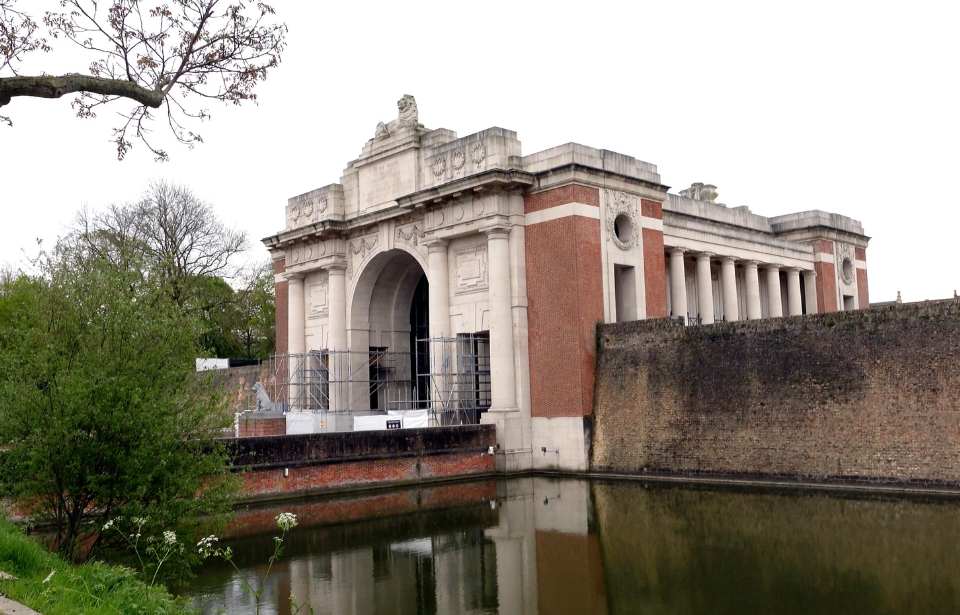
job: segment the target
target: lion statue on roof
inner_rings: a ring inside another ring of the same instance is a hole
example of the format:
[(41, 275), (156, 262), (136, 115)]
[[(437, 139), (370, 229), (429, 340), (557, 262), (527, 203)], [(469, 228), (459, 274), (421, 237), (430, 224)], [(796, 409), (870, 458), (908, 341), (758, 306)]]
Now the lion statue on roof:
[(388, 137), (402, 128), (409, 126), (419, 127), (417, 103), (412, 95), (405, 95), (397, 102), (398, 110), (398, 118), (387, 123), (380, 122), (377, 127), (375, 137), (377, 139), (383, 139)]

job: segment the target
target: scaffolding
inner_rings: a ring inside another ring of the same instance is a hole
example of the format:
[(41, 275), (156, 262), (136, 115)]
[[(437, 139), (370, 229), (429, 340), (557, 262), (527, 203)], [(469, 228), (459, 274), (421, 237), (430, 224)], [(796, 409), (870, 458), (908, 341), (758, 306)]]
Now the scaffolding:
[(305, 412), (318, 414), (318, 431), (352, 431), (355, 416), (394, 415), (403, 416), (410, 411), (426, 411), (429, 426), (476, 424), (491, 402), (490, 353), (489, 335), (484, 332), (445, 338), (417, 339), (410, 351), (391, 351), (385, 348), (370, 348), (367, 352), (323, 350), (297, 354), (274, 355), (270, 360), (271, 380), (267, 387), (276, 408), (285, 412)]

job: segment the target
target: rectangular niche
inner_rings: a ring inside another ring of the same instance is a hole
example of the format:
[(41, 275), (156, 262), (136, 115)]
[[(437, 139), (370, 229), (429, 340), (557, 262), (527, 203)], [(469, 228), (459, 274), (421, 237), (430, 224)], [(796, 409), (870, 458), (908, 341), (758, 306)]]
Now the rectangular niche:
[(308, 318), (313, 319), (324, 318), (328, 316), (329, 312), (328, 293), (327, 281), (310, 284), (308, 298), (309, 303)]
[(455, 269), (456, 273), (455, 294), (461, 294), (484, 291), (488, 290), (489, 285), (487, 259), (487, 246), (483, 245), (455, 252)]

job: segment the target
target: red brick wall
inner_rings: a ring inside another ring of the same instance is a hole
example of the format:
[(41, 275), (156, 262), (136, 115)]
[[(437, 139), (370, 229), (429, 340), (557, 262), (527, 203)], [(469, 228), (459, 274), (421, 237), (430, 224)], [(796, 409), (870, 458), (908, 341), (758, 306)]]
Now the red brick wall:
[(666, 266), (663, 237), (662, 231), (652, 229), (642, 228), (642, 236), (644, 259), (644, 275), (646, 310), (646, 318), (658, 318), (667, 316), (666, 279)]
[[(603, 320), (603, 292), (599, 220), (576, 216), (571, 216), (529, 226), (525, 229), (532, 415), (540, 417), (583, 416), (592, 412), (595, 356), (595, 325)], [(573, 185), (525, 197), (525, 211), (531, 212), (569, 202), (577, 202), (599, 206), (599, 190)]]
[[(275, 314), (276, 354), (286, 354), (288, 350), (288, 281), (284, 281), (275, 283)], [(274, 269), (276, 275), (285, 272), (285, 259), (274, 261)]]
[(599, 190), (577, 184), (570, 185), (525, 196), (524, 202), (525, 208), (525, 213), (531, 213), (569, 203), (581, 203), (599, 207)]
[(282, 435), (286, 435), (286, 422), (285, 418), (253, 419), (247, 418), (239, 419), (239, 437), (271, 436)]
[(838, 311), (835, 264), (826, 262), (818, 262), (814, 265), (817, 276), (816, 286), (817, 290), (818, 313), (822, 313)]
[(866, 262), (866, 258), (865, 249), (863, 248), (858, 248), (860, 247), (856, 248), (855, 249), (855, 258), (862, 261)]
[(303, 494), (328, 489), (384, 483), (414, 482), (433, 478), (461, 476), (490, 473), (494, 472), (494, 456), (483, 452), (470, 451), (415, 457), (390, 458), (360, 461), (326, 463), (312, 466), (287, 468), (288, 476), (284, 477), (284, 468), (277, 466), (249, 471), (243, 475), (242, 497)]
[(857, 268), (856, 271), (857, 274), (858, 298), (860, 308), (869, 308), (868, 278), (866, 269)]
[(810, 242), (810, 244), (813, 248), (815, 253), (821, 253), (833, 255), (834, 251), (833, 242), (828, 240), (815, 240)]
[[(644, 276), (646, 311), (646, 318), (658, 318), (667, 316), (666, 278), (666, 263), (664, 250), (663, 233), (654, 229), (642, 228), (642, 238), (644, 257)], [(662, 204), (657, 202), (641, 198), (641, 216), (662, 220)]]
[(653, 218), (662, 220), (662, 204), (658, 202), (645, 199), (641, 199), (641, 216), (646, 217)]

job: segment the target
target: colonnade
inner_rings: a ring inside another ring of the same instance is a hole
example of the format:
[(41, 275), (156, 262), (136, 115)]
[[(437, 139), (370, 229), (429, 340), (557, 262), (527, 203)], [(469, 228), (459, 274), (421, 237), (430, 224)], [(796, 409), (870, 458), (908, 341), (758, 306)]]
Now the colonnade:
[(736, 264), (741, 263), (745, 271), (745, 312), (748, 320), (761, 319), (760, 269), (764, 271), (767, 289), (770, 317), (780, 317), (785, 315), (781, 292), (780, 272), (785, 270), (787, 279), (787, 316), (803, 314), (803, 302), (801, 298), (801, 273), (805, 293), (807, 313), (817, 313), (816, 273), (814, 269), (802, 269), (798, 267), (785, 267), (779, 264), (737, 258), (732, 256), (720, 256), (707, 252), (695, 252), (682, 248), (669, 248), (669, 272), (671, 288), (672, 315), (685, 318), (688, 314), (686, 283), (685, 254), (691, 252), (696, 260), (696, 284), (701, 324), (711, 324), (717, 321), (714, 311), (712, 271), (711, 263), (714, 259), (720, 261), (720, 290), (724, 321), (739, 321), (740, 308), (736, 279)]

